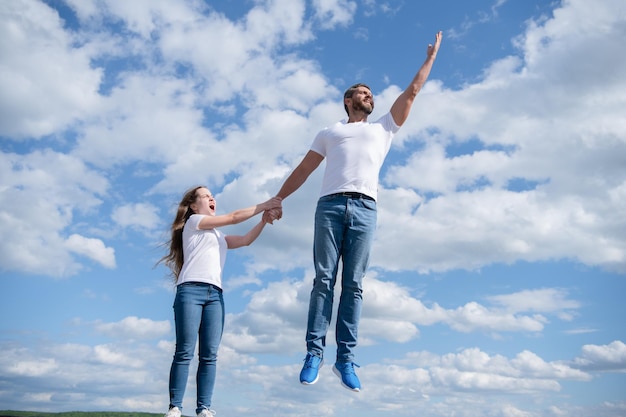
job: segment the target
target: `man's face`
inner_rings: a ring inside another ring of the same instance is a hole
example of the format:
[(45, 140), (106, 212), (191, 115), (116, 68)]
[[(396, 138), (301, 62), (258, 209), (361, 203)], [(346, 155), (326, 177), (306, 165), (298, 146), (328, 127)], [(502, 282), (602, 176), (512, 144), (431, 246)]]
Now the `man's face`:
[(367, 87), (359, 86), (351, 98), (349, 99), (351, 103), (347, 105), (352, 108), (354, 111), (363, 112), (367, 114), (371, 114), (374, 108), (374, 101), (373, 96), (370, 90)]

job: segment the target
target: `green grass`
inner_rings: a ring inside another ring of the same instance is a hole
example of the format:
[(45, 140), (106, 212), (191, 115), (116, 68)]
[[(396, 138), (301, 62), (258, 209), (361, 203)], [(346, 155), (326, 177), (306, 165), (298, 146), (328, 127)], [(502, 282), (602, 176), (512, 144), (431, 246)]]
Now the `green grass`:
[(0, 417), (155, 417), (157, 416), (162, 417), (162, 414), (147, 413), (139, 412), (60, 412), (58, 413), (23, 411), (0, 410)]

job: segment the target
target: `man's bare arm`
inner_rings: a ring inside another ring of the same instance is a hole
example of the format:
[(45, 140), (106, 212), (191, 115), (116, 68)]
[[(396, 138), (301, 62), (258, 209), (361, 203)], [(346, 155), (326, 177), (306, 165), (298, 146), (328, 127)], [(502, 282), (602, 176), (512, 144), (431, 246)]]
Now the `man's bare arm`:
[[(282, 199), (286, 198), (298, 189), (306, 180), (310, 175), (320, 164), (323, 161), (324, 157), (316, 152), (309, 150), (308, 152), (300, 163), (292, 172), (283, 184), (276, 196)], [(271, 224), (282, 217), (282, 207), (266, 211), (263, 215), (263, 220)]]
[(402, 126), (408, 117), (413, 103), (417, 95), (427, 80), (438, 52), (442, 37), (441, 31), (436, 34), (434, 44), (429, 44), (427, 50), (427, 55), (426, 59), (407, 88), (401, 93), (392, 106), (390, 111), (395, 122), (398, 126)]
[(308, 152), (298, 166), (293, 171), (285, 181), (276, 196), (282, 199), (286, 198), (298, 189), (306, 180), (310, 175), (320, 164), (324, 158), (323, 156), (313, 151), (308, 151)]

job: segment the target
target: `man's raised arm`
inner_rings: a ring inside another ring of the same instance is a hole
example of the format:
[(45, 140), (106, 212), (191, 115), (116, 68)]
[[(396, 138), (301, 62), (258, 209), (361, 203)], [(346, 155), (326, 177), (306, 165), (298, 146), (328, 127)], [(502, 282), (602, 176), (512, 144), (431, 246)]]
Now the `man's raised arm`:
[(429, 44), (427, 50), (427, 55), (426, 59), (407, 88), (401, 93), (392, 106), (390, 111), (395, 122), (398, 126), (402, 126), (408, 117), (415, 98), (427, 80), (438, 52), (442, 37), (442, 33), (441, 31), (436, 34), (434, 44)]

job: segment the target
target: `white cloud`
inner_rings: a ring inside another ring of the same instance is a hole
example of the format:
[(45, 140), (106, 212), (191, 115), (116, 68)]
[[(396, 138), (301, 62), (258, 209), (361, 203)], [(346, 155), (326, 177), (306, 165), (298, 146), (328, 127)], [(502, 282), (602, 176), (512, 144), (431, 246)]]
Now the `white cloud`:
[[(561, 390), (557, 380), (590, 380), (590, 375), (558, 362), (546, 362), (538, 356), (532, 352), (526, 351), (521, 352), (511, 359), (498, 355), (491, 356), (477, 348), (469, 348), (457, 353), (451, 353), (440, 356), (427, 352), (409, 352), (404, 360), (395, 361), (395, 373), (412, 372), (422, 370), (422, 380), (434, 386), (447, 387), (451, 386), (462, 389), (477, 390), (484, 390), (529, 391), (546, 389), (553, 391)], [(385, 366), (372, 366), (378, 373), (385, 374)], [(416, 364), (416, 358), (418, 367), (413, 370), (408, 366)]]
[(348, 0), (315, 0), (312, 2), (316, 18), (323, 28), (332, 28), (336, 26), (344, 26), (351, 22), (354, 14), (357, 8), (357, 4), (355, 2)]
[(158, 208), (152, 204), (142, 203), (137, 203), (133, 204), (128, 204), (118, 207), (112, 211), (112, 216), (113, 220), (122, 227), (128, 227), (148, 230), (153, 230), (161, 225), (161, 221), (158, 212)]
[[(426, 306), (405, 289), (392, 282), (381, 281), (369, 275), (364, 282), (364, 304), (361, 334), (371, 337), (375, 335), (384, 338), (387, 333), (390, 341), (403, 342), (417, 336), (418, 332), (412, 325), (428, 326), (443, 323), (460, 332), (485, 332), (489, 333), (508, 332), (541, 332), (548, 321), (545, 316), (531, 313), (539, 312), (554, 314), (558, 316), (565, 311), (576, 311), (580, 306), (576, 300), (568, 300), (562, 290), (554, 289), (528, 290), (517, 293), (486, 297), (488, 301), (495, 301), (495, 306), (485, 305), (472, 301), (455, 308), (446, 309), (435, 303), (431, 306)], [(380, 331), (381, 328), (396, 328), (401, 325), (404, 331)], [(534, 294), (539, 297), (533, 301), (527, 300)]]
[[(527, 398), (538, 398), (561, 390), (561, 381), (588, 381), (591, 376), (560, 361), (547, 362), (533, 352), (523, 351), (511, 358), (500, 355), (490, 355), (476, 348), (472, 348), (440, 355), (425, 351), (411, 352), (402, 359), (386, 365), (378, 363), (360, 367), (359, 374), (364, 387), (377, 387), (355, 401), (345, 404), (349, 399), (343, 390), (338, 391), (336, 378), (326, 367), (322, 368), (321, 379), (315, 386), (306, 388), (306, 397), (301, 396), (303, 388), (293, 382), (300, 368), (299, 364), (281, 365), (261, 365), (238, 351), (223, 346), (220, 356), (220, 383), (216, 388), (221, 405), (227, 404), (234, 389), (237, 397), (246, 401), (233, 401), (243, 407), (250, 401), (271, 398), (271, 402), (259, 401), (257, 406), (263, 409), (273, 407), (273, 414), (281, 416), (293, 415), (293, 406), (301, 407), (301, 402), (309, 398), (311, 409), (318, 414), (333, 409), (335, 414), (347, 407), (353, 410), (382, 409), (394, 410), (399, 415), (413, 415), (417, 410), (432, 416), (435, 404), (428, 399), (442, 396), (455, 397), (455, 404), (446, 404), (456, 410), (471, 399), (465, 394), (486, 395), (491, 399), (485, 404), (473, 403), (469, 409), (488, 415), (488, 411), (506, 404), (496, 393), (511, 395), (522, 394)], [(130, 410), (161, 412), (166, 403), (162, 393), (167, 391), (167, 371), (173, 349), (173, 344), (157, 348), (128, 341), (93, 345), (47, 343), (35, 349), (17, 348), (6, 343), (2, 346), (4, 354), (0, 359), (0, 377), (6, 378), (18, 370), (23, 374), (34, 363), (44, 364), (34, 376), (44, 376), (26, 389), (22, 385), (14, 405), (32, 399), (35, 391), (41, 407), (49, 405), (49, 396), (45, 393), (67, 386), (74, 387), (66, 392), (68, 405), (77, 404), (88, 396), (93, 406), (108, 409), (118, 401)], [(285, 360), (285, 353), (277, 352), (275, 360)], [(194, 390), (193, 378), (191, 374), (188, 389)], [(140, 398), (153, 400), (150, 404)], [(110, 386), (116, 386), (117, 390), (111, 391)]]
[(106, 268), (116, 268), (115, 255), (115, 249), (108, 247), (99, 239), (87, 238), (77, 234), (71, 234), (65, 242), (65, 247), (71, 252), (85, 256), (99, 263)]
[[(621, 109), (626, 103), (626, 78), (624, 54), (620, 54), (620, 15), (613, 12), (618, 5), (612, 1), (602, 2), (597, 9), (581, 1), (571, 1), (554, 12), (555, 18), (530, 24), (518, 43), (522, 57), (506, 57), (489, 66), (480, 82), (467, 85), (457, 91), (447, 90), (434, 80), (422, 91), (396, 145), (409, 146), (415, 142), (424, 144), (424, 148), (407, 154), (405, 162), (390, 166), (383, 180), (386, 190), (381, 190), (380, 223), (374, 262), (386, 268), (438, 271), (460, 268), (475, 269), (492, 262), (532, 261), (565, 258), (622, 271), (626, 261), (626, 243), (622, 236), (624, 207), (610, 197), (622, 191), (626, 180), (624, 175), (626, 126), (621, 122)], [(396, 207), (396, 193), (409, 187), (430, 198), (407, 207)], [(511, 180), (520, 178), (538, 184), (523, 192), (507, 189)], [(475, 143), (477, 150), (454, 156), (446, 154), (450, 146)], [(401, 241), (404, 245), (386, 245), (393, 241)], [(571, 91), (576, 91), (576, 99), (571, 99)]]
[(584, 345), (580, 356), (574, 359), (571, 365), (583, 370), (592, 371), (607, 371), (626, 372), (626, 344), (618, 339), (606, 345)]
[(116, 350), (110, 346), (103, 345), (99, 345), (94, 347), (94, 359), (105, 364), (111, 365), (115, 365), (119, 366), (123, 364), (131, 367), (138, 366), (136, 358), (133, 360), (122, 353), (114, 351)]
[[(590, 9), (578, 0), (557, 9), (553, 18), (530, 23), (518, 40), (520, 57), (505, 57), (489, 66), (480, 81), (451, 92), (433, 78), (420, 94), (412, 114), (397, 139), (394, 150), (424, 142), (425, 149), (407, 152), (404, 160), (389, 159), (380, 194), (379, 230), (373, 253), (373, 265), (389, 270), (444, 271), (458, 268), (475, 269), (491, 263), (567, 259), (622, 271), (626, 261), (626, 243), (621, 232), (626, 215), (620, 197), (626, 188), (626, 177), (619, 174), (623, 165), (624, 127), (619, 123), (624, 96), (621, 46), (610, 33), (618, 31), (619, 16), (613, 13), (610, 0)], [(82, 54), (84, 63), (73, 68), (86, 74), (93, 73), (88, 59), (134, 58), (139, 64), (109, 76), (110, 91), (81, 110), (71, 155), (105, 170), (141, 163), (151, 167), (153, 192), (172, 192), (194, 183), (226, 188), (234, 178), (256, 177), (260, 171), (273, 174), (256, 187), (274, 194), (289, 168), (299, 161), (317, 130), (343, 115), (336, 91), (315, 63), (296, 55), (280, 56), (280, 46), (310, 40), (303, 2), (275, 2), (255, 7), (238, 22), (210, 10), (199, 16), (195, 3), (122, 5), (113, 3), (72, 3), (82, 24), (80, 48), (74, 47), (53, 11), (40, 3), (18, 3), (41, 11), (41, 21), (15, 20), (17, 6), (4, 6), (6, 15), (23, 32), (33, 23), (46, 28), (35, 42), (52, 42), (59, 54)], [(251, 248), (251, 253), (275, 258), (281, 268), (309, 266), (308, 252), (312, 235), (310, 214), (320, 186), (314, 177), (286, 202), (285, 218), (270, 233), (273, 247)], [(121, 43), (120, 33), (108, 33), (97, 17), (115, 16), (141, 36)], [(484, 147), (471, 153), (450, 157), (446, 152), (448, 145), (470, 142)], [(64, 265), (47, 270), (69, 275), (81, 267), (67, 255), (56, 257)], [(535, 188), (522, 192), (506, 189), (514, 178), (536, 182)], [(393, 84), (379, 95), (380, 108), (388, 106), (400, 89)], [(317, 2), (318, 10), (352, 10), (352, 3)], [(561, 21), (576, 22), (584, 19), (582, 33)], [(414, 194), (413, 201), (399, 208), (396, 200)], [(219, 112), (227, 107), (236, 113), (236, 120)], [(121, 205), (138, 204), (132, 192)], [(10, 51), (17, 57), (36, 46)], [(594, 60), (583, 54), (593, 45), (603, 46), (590, 49)], [(154, 66), (154, 51), (164, 59)], [(24, 55), (23, 59), (31, 68), (38, 67)], [(577, 91), (577, 100), (568, 99), (570, 91)], [(569, 64), (593, 61), (594, 66)], [(82, 203), (77, 197), (71, 204), (79, 208)], [(297, 238), (288, 236), (303, 227)], [(533, 91), (543, 91), (540, 101)], [(71, 223), (64, 221), (59, 232)], [(16, 265), (32, 264), (23, 260)]]
[[(106, 267), (114, 267), (113, 248), (107, 248), (103, 242), (95, 238), (81, 237), (73, 232), (74, 237), (64, 237), (68, 230), (81, 230), (86, 234), (94, 231), (75, 222), (75, 215), (90, 215), (102, 202), (101, 197), (107, 193), (109, 184), (105, 177), (89, 168), (83, 161), (69, 155), (49, 150), (43, 150), (21, 155), (10, 153), (0, 153), (2, 180), (0, 191), (0, 237), (0, 263), (3, 269), (40, 273), (53, 276), (69, 276), (81, 269), (80, 263), (72, 256), (72, 252), (85, 255)], [(96, 228), (100, 223), (97, 219), (90, 224)]]
[(511, 294), (491, 296), (486, 298), (491, 301), (509, 311), (514, 313), (519, 312), (552, 312), (562, 310), (577, 309), (581, 307), (580, 302), (575, 300), (567, 299), (568, 293), (564, 289), (550, 288), (534, 290), (526, 290)]
[[(71, 275), (83, 268), (81, 254), (105, 267), (114, 267), (125, 242), (110, 225), (149, 227), (148, 218), (157, 222), (155, 206), (170, 209), (185, 186), (202, 182), (214, 189), (224, 210), (251, 205), (273, 194), (307, 149), (317, 130), (343, 116), (338, 90), (301, 46), (317, 35), (303, 1), (256, 2), (238, 21), (204, 8), (204, 2), (167, 2), (69, 1), (79, 20), (79, 27), (66, 30), (55, 12), (41, 1), (2, 2), (0, 9), (0, 52), (7, 63), (0, 72), (0, 134), (4, 144), (0, 159), (0, 265), (4, 271), (60, 276)], [(505, 57), (487, 66), (480, 80), (452, 91), (434, 77), (421, 92), (411, 116), (397, 138), (380, 187), (379, 226), (371, 263), (379, 274), (368, 277), (361, 329), (363, 352), (383, 343), (408, 345), (426, 331), (439, 327), (467, 338), (514, 332), (524, 337), (547, 331), (553, 319), (573, 319), (582, 305), (563, 288), (527, 289), (444, 306), (423, 300), (411, 290), (384, 279), (386, 270), (413, 273), (480, 268), (489, 264), (562, 259), (623, 271), (626, 264), (624, 229), (626, 188), (623, 110), (626, 104), (621, 3), (617, 0), (594, 2), (571, 0), (558, 6), (553, 15), (530, 23), (517, 41), (519, 56)], [(522, 349), (511, 357), (481, 346), (449, 353), (413, 352), (398, 361), (383, 354), (359, 370), (365, 387), (375, 387), (356, 400), (340, 390), (327, 365), (319, 385), (304, 388), (298, 385), (311, 274), (312, 215), (320, 183), (320, 171), (285, 202), (285, 216), (248, 249), (252, 260), (239, 279), (263, 286), (259, 272), (279, 269), (285, 278), (246, 293), (250, 302), (235, 314), (229, 314), (222, 347), (217, 398), (244, 414), (293, 415), (305, 402), (312, 415), (344, 415), (365, 410), (398, 415), (528, 415), (526, 399), (542, 404), (560, 390), (562, 381), (588, 382), (590, 371), (624, 371), (624, 342), (584, 346), (578, 358), (545, 359), (559, 354)], [(167, 399), (167, 369), (174, 349), (171, 323), (129, 316), (117, 322), (94, 323), (98, 338), (113, 338), (92, 344), (43, 342), (26, 347), (3, 341), (0, 378), (14, 383), (12, 390), (0, 393), (3, 402), (48, 410), (56, 399), (75, 409), (87, 402), (97, 408), (163, 412)], [(312, 4), (326, 29), (340, 28), (356, 17), (356, 2), (320, 1)], [(623, 415), (624, 403), (608, 401), (594, 409), (564, 405), (549, 407), (554, 415)], [(401, 89), (393, 84), (377, 95), (377, 110), (388, 107)], [(512, 189), (509, 183), (519, 178), (535, 185), (524, 191)], [(473, 151), (451, 156), (451, 149), (476, 147)], [(115, 21), (123, 30), (114, 32), (104, 21)], [(113, 67), (128, 57), (132, 61), (117, 71)], [(43, 150), (24, 138), (39, 138)], [(152, 346), (137, 341), (159, 338)]]
[(54, 134), (63, 130), (78, 120), (98, 104), (98, 90), (102, 75), (102, 69), (91, 67), (89, 56), (83, 48), (76, 46), (76, 41), (70, 32), (63, 30), (62, 23), (57, 13), (41, 2), (21, 0), (19, 1), (3, 2), (0, 6), (0, 55), (4, 57), (0, 75), (0, 135), (9, 136), (16, 140)]
[(306, 323), (306, 312), (308, 308), (308, 295), (310, 291), (302, 282), (291, 282), (283, 281), (271, 283), (265, 288), (252, 294), (249, 304), (244, 312), (236, 314), (228, 314), (226, 322), (227, 331), (224, 337), (224, 345), (245, 353), (256, 352), (296, 352), (300, 350), (300, 342), (303, 337), (302, 330)]
[[(385, 342), (406, 343), (420, 336), (419, 326), (445, 325), (458, 332), (465, 333), (479, 332), (494, 336), (504, 332), (539, 333), (544, 331), (551, 315), (561, 318), (562, 311), (575, 312), (579, 307), (579, 302), (568, 299), (559, 289), (548, 289), (536, 290), (537, 294), (542, 296), (546, 304), (540, 306), (531, 302), (513, 305), (512, 301), (536, 291), (528, 290), (517, 293), (488, 297), (487, 300), (496, 300), (495, 305), (483, 305), (475, 301), (469, 301), (455, 308), (444, 308), (437, 304), (425, 305), (408, 290), (391, 281), (382, 281), (371, 274), (364, 280), (364, 300), (359, 332), (360, 344), (366, 346), (376, 345)], [(229, 315), (227, 319), (228, 332), (224, 337), (225, 345), (247, 352), (299, 352), (304, 332), (312, 278), (299, 281), (289, 281), (274, 282), (251, 295), (250, 302), (242, 312)], [(334, 340), (335, 317), (332, 318), (327, 339)], [(335, 289), (335, 309), (339, 299), (340, 283)], [(536, 314), (538, 310), (544, 315)]]
[[(148, 74), (131, 73), (124, 76), (107, 97), (103, 99), (102, 112), (91, 119), (81, 132), (81, 138), (72, 153), (100, 167), (110, 167), (115, 164), (137, 161), (156, 163), (171, 162), (180, 157), (186, 157), (201, 150), (200, 143), (210, 143), (212, 135), (201, 128), (202, 112), (195, 104), (196, 97), (193, 91), (193, 82), (182, 79), (174, 79), (167, 76), (152, 76)], [(188, 162), (193, 164), (193, 159)]]
[(463, 306), (447, 313), (446, 320), (450, 326), (456, 330), (463, 332), (484, 331), (490, 332), (511, 331), (539, 332), (544, 329), (544, 325), (547, 320), (543, 316), (535, 315), (531, 316), (527, 315), (520, 315), (508, 314), (498, 310), (493, 310), (474, 302), (469, 302)]
[(100, 333), (119, 339), (125, 340), (148, 339), (159, 338), (169, 334), (171, 329), (169, 321), (156, 321), (145, 318), (140, 318), (133, 316), (129, 316), (118, 322), (110, 323), (98, 323), (94, 325), (95, 330)]
[(18, 361), (8, 366), (7, 371), (8, 373), (21, 376), (32, 377), (38, 377), (43, 376), (59, 368), (54, 359), (46, 359), (41, 361)]

